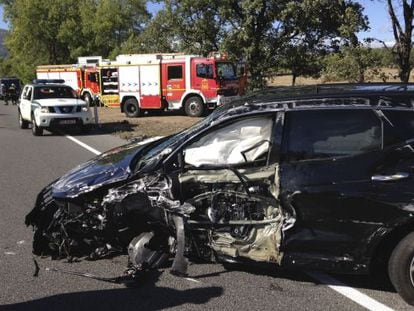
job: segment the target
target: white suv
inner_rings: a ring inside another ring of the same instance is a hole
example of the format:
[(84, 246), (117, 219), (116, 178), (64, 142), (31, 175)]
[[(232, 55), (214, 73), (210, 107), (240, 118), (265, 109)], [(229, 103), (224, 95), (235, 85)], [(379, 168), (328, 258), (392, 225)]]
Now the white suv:
[(25, 129), (31, 122), (33, 135), (38, 136), (43, 135), (43, 129), (53, 129), (61, 127), (76, 127), (80, 128), (84, 131), (88, 130), (90, 125), (93, 121), (91, 113), (85, 101), (78, 98), (75, 91), (69, 86), (62, 84), (64, 80), (34, 80), (33, 84), (25, 85), (21, 95), (18, 107), (20, 128)]

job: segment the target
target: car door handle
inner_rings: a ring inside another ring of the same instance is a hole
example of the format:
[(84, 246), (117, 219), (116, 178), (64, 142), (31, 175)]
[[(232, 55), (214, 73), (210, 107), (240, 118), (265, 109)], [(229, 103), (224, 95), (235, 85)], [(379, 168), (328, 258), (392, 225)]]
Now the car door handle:
[(374, 181), (394, 181), (407, 178), (409, 177), (409, 173), (403, 172), (398, 172), (392, 175), (375, 175), (371, 177), (371, 180)]

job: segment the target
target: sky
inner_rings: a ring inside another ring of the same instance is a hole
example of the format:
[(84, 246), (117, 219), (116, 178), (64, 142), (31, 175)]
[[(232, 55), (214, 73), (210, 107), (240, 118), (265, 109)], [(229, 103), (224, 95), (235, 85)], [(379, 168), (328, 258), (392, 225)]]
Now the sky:
[(362, 0), (358, 1), (363, 5), (364, 9), (364, 13), (368, 16), (369, 22), (370, 30), (366, 32), (359, 33), (358, 37), (361, 39), (368, 37), (379, 39), (385, 42), (394, 42), (390, 19), (388, 15), (387, 8), (385, 1), (375, 0)]
[[(368, 37), (376, 38), (382, 40), (386, 42), (393, 42), (393, 35), (391, 31), (391, 27), (390, 20), (388, 16), (385, 0), (358, 0), (365, 8), (364, 12), (368, 17), (371, 29), (367, 32), (360, 33), (358, 36), (361, 39)], [(161, 4), (151, 3), (149, 0), (148, 5), (148, 9), (151, 13), (155, 13), (161, 8)], [(1, 18), (0, 23), (0, 28), (7, 29), (8, 25), (3, 21), (3, 18)], [(3, 8), (4, 7), (0, 6), (0, 17), (3, 17)]]

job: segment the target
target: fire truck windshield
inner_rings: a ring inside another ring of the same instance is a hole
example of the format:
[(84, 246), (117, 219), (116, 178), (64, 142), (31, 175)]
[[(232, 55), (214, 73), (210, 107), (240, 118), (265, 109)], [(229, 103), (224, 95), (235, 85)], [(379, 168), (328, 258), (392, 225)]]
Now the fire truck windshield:
[(217, 72), (217, 77), (225, 80), (232, 80), (237, 79), (234, 66), (231, 62), (217, 62), (216, 66)]

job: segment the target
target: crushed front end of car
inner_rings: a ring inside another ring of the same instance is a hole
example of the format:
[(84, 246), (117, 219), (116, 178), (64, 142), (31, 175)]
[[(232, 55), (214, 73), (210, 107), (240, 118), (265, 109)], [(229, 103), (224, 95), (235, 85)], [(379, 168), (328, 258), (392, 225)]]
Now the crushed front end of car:
[[(292, 214), (281, 211), (279, 199), (279, 164), (269, 164), (262, 167), (244, 168), (200, 169), (194, 166), (194, 170), (171, 169), (167, 171), (160, 161), (169, 155), (175, 147), (190, 136), (191, 132), (185, 132), (141, 146), (130, 144), (108, 152), (74, 169), (39, 192), (34, 209), (26, 216), (26, 224), (34, 227), (33, 252), (37, 255), (48, 255), (53, 258), (74, 260), (87, 259), (93, 260), (128, 252), (131, 267), (137, 271), (158, 267), (169, 258), (174, 258), (171, 272), (177, 275), (186, 275), (189, 258), (206, 261), (244, 262), (249, 261), (280, 263), (283, 255), (280, 250), (283, 231), (295, 223)], [(266, 150), (262, 142), (253, 141), (254, 150)], [(242, 156), (237, 156), (237, 160), (244, 161)], [(193, 147), (191, 154), (196, 154)]]

